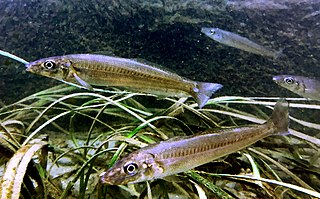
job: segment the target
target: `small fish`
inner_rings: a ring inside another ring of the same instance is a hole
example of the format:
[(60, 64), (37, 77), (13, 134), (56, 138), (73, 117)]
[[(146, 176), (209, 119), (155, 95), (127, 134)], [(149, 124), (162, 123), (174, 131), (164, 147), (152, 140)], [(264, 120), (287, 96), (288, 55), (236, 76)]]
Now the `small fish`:
[(284, 134), (288, 134), (288, 124), (289, 120), (288, 107), (288, 102), (281, 100), (276, 103), (273, 112), (269, 120), (263, 124), (237, 128), (223, 129), (218, 133), (214, 130), (208, 130), (200, 134), (189, 136), (184, 136), (172, 138), (140, 149), (130, 154), (119, 161), (115, 165), (105, 172), (101, 173), (101, 181), (107, 184), (116, 185), (134, 183), (161, 178), (179, 173), (207, 163), (218, 158), (232, 153), (242, 149), (270, 135)]
[(202, 28), (201, 31), (203, 33), (207, 36), (216, 41), (223, 44), (236, 48), (252, 53), (264, 56), (271, 57), (274, 59), (276, 59), (283, 55), (282, 54), (283, 48), (279, 51), (275, 51), (271, 49), (258, 44), (246, 38), (234, 33), (222, 30), (218, 28)]
[(198, 82), (187, 79), (161, 68), (135, 60), (94, 54), (74, 54), (70, 55), (51, 57), (42, 59), (26, 64), (27, 71), (44, 76), (59, 80), (65, 82), (77, 83), (92, 91), (92, 85), (103, 86), (108, 86), (123, 87), (130, 90), (147, 93), (155, 94), (161, 96), (183, 97), (192, 96), (201, 108), (205, 105), (213, 93), (222, 87), (222, 85), (216, 83)]
[(320, 101), (320, 81), (306, 77), (301, 76), (285, 75), (278, 75), (280, 76), (275, 76), (273, 77), (273, 81), (277, 83), (279, 85), (303, 97), (308, 98), (312, 100), (315, 100)]

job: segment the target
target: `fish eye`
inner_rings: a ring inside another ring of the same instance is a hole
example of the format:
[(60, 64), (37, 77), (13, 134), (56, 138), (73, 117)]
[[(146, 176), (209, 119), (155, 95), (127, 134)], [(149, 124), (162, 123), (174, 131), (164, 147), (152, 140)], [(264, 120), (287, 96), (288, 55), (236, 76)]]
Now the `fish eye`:
[(126, 173), (130, 175), (135, 175), (137, 173), (138, 165), (136, 163), (132, 162), (127, 162), (129, 163), (125, 164), (123, 168), (125, 172)]
[(50, 70), (51, 69), (55, 67), (56, 65), (56, 63), (50, 60), (49, 61), (45, 61), (44, 64), (43, 64), (45, 68)]
[(293, 84), (294, 83), (294, 79), (292, 77), (288, 77), (283, 80), (288, 84)]
[(216, 32), (215, 30), (214, 30), (210, 30), (210, 32), (212, 35), (217, 33)]

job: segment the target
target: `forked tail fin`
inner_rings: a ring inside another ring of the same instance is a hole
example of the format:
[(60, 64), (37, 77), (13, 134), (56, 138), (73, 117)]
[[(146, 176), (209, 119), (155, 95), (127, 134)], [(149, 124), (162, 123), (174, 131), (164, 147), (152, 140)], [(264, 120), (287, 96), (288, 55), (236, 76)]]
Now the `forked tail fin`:
[(285, 56), (283, 53), (284, 48), (281, 48), (281, 49), (275, 52), (273, 57), (274, 61), (278, 60), (280, 58), (286, 57)]
[(194, 92), (192, 95), (196, 101), (200, 109), (201, 108), (207, 103), (207, 102), (214, 92), (215, 92), (221, 88), (222, 88), (222, 86), (221, 84), (213, 83), (201, 82), (197, 82), (197, 86), (194, 88)]
[(284, 99), (280, 99), (276, 104), (274, 108), (273, 112), (268, 122), (272, 122), (273, 123), (275, 127), (274, 134), (280, 134), (282, 135), (289, 134), (289, 128), (288, 130), (289, 124), (289, 113), (288, 111), (289, 107), (289, 103)]

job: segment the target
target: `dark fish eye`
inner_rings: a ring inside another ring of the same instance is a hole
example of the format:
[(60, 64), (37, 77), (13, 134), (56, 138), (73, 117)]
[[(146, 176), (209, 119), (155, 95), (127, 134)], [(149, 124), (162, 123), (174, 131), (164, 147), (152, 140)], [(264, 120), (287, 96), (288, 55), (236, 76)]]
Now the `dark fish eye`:
[(52, 61), (45, 61), (44, 63), (44, 67), (47, 69), (51, 69), (55, 67), (56, 65), (56, 63)]
[(293, 84), (294, 83), (294, 79), (292, 77), (288, 77), (283, 80), (288, 84)]
[(216, 34), (216, 31), (214, 30), (210, 30), (211, 35), (212, 34)]
[(125, 164), (123, 168), (124, 168), (125, 173), (129, 174), (130, 175), (135, 175), (137, 172), (138, 166), (137, 164), (133, 162), (128, 162), (130, 163)]

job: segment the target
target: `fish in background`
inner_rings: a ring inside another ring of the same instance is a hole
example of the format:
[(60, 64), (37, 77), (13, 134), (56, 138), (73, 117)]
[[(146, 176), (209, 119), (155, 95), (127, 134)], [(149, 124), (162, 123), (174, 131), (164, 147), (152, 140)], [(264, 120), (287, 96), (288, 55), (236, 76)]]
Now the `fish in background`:
[(109, 86), (122, 87), (129, 90), (153, 94), (161, 96), (182, 97), (192, 96), (195, 100), (200, 108), (204, 106), (214, 92), (220, 89), (222, 85), (217, 83), (199, 82), (193, 81), (182, 77), (174, 73), (158, 67), (135, 60), (109, 56), (93, 54), (72, 54), (70, 55), (58, 56), (45, 58), (26, 64), (27, 71), (62, 81), (66, 83), (76, 83), (81, 85), (88, 89), (93, 90), (91, 85), (104, 86)]
[(273, 81), (277, 83), (279, 85), (303, 97), (308, 98), (312, 100), (315, 100), (320, 101), (320, 81), (310, 78), (302, 76), (286, 75), (278, 75), (280, 76), (275, 76), (273, 77)]
[(246, 38), (234, 33), (219, 29), (220, 28), (202, 28), (201, 31), (203, 33), (207, 36), (216, 41), (225, 45), (240, 49), (248, 52), (264, 56), (271, 57), (275, 60), (282, 56), (283, 49), (276, 51), (267, 47), (265, 47), (254, 42)]
[(277, 102), (275, 106), (272, 114), (268, 121), (263, 124), (227, 129), (223, 129), (217, 132), (217, 130), (208, 130), (197, 135), (175, 137), (168, 140), (153, 144), (135, 151), (117, 162), (108, 170), (100, 175), (102, 183), (116, 185), (141, 182), (165, 177), (186, 171), (237, 151), (247, 147), (252, 144), (266, 137), (273, 135), (288, 134), (289, 117), (288, 110), (288, 102), (282, 99)]

